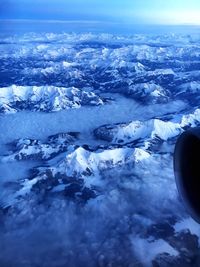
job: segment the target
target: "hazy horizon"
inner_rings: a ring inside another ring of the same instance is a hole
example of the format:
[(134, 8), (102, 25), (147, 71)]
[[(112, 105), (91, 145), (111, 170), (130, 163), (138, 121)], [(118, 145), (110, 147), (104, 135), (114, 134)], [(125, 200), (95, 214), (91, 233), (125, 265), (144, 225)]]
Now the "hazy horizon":
[(126, 22), (122, 21), (122, 22), (117, 21), (113, 21), (89, 20), (85, 19), (81, 20), (75, 19), (33, 19), (27, 18), (29, 19), (12, 18), (8, 19), (9, 18), (0, 18), (0, 21), (3, 22), (31, 22), (50, 23), (90, 23), (109, 24), (118, 25), (116, 24), (126, 25), (153, 26), (195, 26), (199, 27), (200, 25), (200, 24), (196, 23), (191, 23), (187, 22), (183, 23), (175, 23), (165, 22), (167, 23), (159, 22), (150, 22), (152, 23), (146, 22)]
[(140, 34), (195, 34), (199, 35), (200, 25), (191, 25), (187, 24), (183, 25), (167, 24), (143, 24), (125, 23), (102, 21), (90, 21), (70, 20), (66, 21), (62, 20), (41, 20), (31, 19), (27, 20), (23, 19), (9, 20), (3, 19), (5, 20), (0, 20), (1, 27), (0, 30), (0, 34), (7, 35), (23, 34), (32, 32), (39, 33), (43, 32), (44, 33), (72, 33), (70, 32), (79, 33), (104, 33), (125, 35)]
[(69, 1), (61, 0), (53, 1), (45, 0), (2, 0), (0, 6), (0, 20), (16, 20), (67, 21), (88, 21), (130, 24), (167, 25), (200, 25), (200, 2), (196, 0), (186, 1), (188, 0), (175, 0), (177, 1), (169, 0), (165, 2), (160, 0), (142, 0), (138, 1), (124, 0), (112, 0), (108, 1), (96, 0), (67, 0)]

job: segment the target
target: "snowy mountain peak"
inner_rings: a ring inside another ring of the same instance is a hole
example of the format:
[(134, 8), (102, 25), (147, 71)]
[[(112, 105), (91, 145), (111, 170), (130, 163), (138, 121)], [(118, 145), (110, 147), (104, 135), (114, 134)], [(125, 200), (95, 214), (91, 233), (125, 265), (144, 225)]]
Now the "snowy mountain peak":
[(46, 86), (19, 86), (13, 85), (9, 87), (0, 88), (0, 112), (5, 113), (15, 112), (21, 110), (48, 111), (58, 111), (64, 109), (74, 108), (78, 108), (83, 105), (103, 105), (103, 100), (93, 92), (85, 91), (74, 87), (66, 88), (62, 87)]

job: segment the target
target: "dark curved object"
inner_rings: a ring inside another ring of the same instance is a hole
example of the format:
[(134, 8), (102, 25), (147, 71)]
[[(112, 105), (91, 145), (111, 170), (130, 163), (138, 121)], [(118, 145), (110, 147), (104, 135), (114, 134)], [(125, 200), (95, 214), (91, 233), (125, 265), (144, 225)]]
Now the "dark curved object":
[(174, 169), (177, 187), (180, 194), (187, 209), (192, 217), (200, 224), (200, 129), (198, 126), (197, 128), (193, 128), (182, 133), (178, 139), (175, 147), (174, 158)]

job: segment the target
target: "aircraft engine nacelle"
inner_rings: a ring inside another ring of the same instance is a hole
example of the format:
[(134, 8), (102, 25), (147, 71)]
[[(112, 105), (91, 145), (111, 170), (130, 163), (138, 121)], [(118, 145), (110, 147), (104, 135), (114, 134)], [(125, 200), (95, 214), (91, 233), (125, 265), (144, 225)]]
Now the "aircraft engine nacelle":
[(181, 134), (177, 141), (175, 148), (174, 157), (174, 169), (176, 182), (178, 190), (183, 201), (186, 207), (190, 214), (196, 221), (200, 223), (200, 127), (192, 128), (188, 130)]

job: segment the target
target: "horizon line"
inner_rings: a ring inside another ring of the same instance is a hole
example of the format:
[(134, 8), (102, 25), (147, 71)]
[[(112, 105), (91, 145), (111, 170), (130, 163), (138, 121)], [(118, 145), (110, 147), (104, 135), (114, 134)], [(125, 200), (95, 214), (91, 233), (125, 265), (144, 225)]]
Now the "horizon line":
[(71, 20), (57, 19), (25, 19), (11, 18), (13, 19), (5, 18), (0, 18), (0, 21), (3, 22), (30, 22), (49, 23), (92, 23), (103, 24), (107, 24), (120, 25), (118, 24), (124, 25), (151, 26), (193, 26), (200, 27), (200, 24), (192, 23), (173, 23), (151, 22), (140, 22), (142, 23), (134, 22), (115, 21), (109, 21), (111, 20), (106, 21), (98, 20), (76, 20), (69, 19)]

